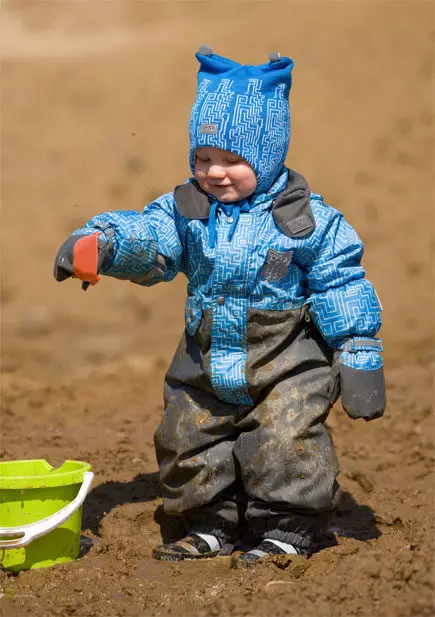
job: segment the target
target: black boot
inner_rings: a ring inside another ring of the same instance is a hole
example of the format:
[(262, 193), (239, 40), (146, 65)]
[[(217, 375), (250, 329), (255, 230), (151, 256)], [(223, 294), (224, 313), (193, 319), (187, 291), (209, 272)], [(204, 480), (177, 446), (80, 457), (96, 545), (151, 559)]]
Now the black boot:
[(264, 538), (256, 547), (246, 552), (232, 558), (230, 565), (231, 568), (250, 568), (256, 565), (263, 558), (272, 555), (284, 555), (305, 556), (308, 554), (308, 550), (297, 546), (274, 539), (268, 538)]
[(222, 547), (220, 540), (214, 535), (191, 532), (190, 534), (181, 539), (171, 543), (160, 545), (153, 550), (152, 556), (156, 559), (166, 561), (180, 561), (188, 559), (198, 559), (212, 557), (216, 556), (221, 551)]

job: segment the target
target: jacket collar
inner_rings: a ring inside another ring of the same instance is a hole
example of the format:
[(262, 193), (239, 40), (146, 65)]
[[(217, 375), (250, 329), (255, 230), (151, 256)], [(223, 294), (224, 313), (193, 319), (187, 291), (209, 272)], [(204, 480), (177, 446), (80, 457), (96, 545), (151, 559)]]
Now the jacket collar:
[[(285, 235), (296, 238), (303, 237), (312, 232), (315, 227), (315, 222), (310, 203), (310, 189), (304, 177), (296, 172), (284, 167), (278, 178), (267, 193), (254, 196), (251, 201), (247, 200), (249, 204), (249, 211), (271, 208), (275, 223)], [(201, 189), (195, 179), (191, 178), (185, 184), (177, 186), (174, 191), (174, 197), (178, 211), (184, 218), (204, 220), (209, 219), (211, 209), (216, 217), (216, 210), (220, 204)]]

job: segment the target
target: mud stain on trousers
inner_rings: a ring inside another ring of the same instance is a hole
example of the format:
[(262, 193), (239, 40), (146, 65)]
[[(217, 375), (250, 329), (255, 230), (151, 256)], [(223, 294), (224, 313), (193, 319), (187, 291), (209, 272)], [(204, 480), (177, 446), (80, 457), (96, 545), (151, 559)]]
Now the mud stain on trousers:
[(155, 436), (155, 442), (162, 483), (164, 509), (167, 514), (187, 516), (202, 529), (235, 528), (240, 522), (240, 502), (244, 501), (243, 516), (257, 535), (273, 535), (306, 545), (310, 544), (312, 536), (322, 528), (336, 506), (338, 495), (337, 477), (339, 468), (332, 440), (324, 424), (331, 406), (328, 394), (330, 388), (332, 353), (313, 324), (304, 322), (302, 310), (283, 311), (252, 311), (248, 314), (246, 374), (253, 406), (237, 406), (221, 401), (212, 390), (210, 379), (210, 360), (211, 316), (205, 311), (199, 330), (192, 336), (185, 333), (166, 376), (165, 387), (166, 410)]

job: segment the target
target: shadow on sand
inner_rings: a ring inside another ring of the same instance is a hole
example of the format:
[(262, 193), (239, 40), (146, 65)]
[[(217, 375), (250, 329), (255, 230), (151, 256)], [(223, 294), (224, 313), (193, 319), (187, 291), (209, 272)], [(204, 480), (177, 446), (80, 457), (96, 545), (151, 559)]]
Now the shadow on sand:
[(312, 549), (313, 553), (338, 544), (336, 536), (355, 539), (361, 541), (365, 541), (380, 537), (381, 533), (375, 521), (375, 513), (369, 506), (360, 504), (355, 500), (351, 493), (342, 491), (339, 507), (329, 523), (329, 529), (327, 533), (315, 540)]
[(89, 494), (86, 499), (84, 506), (83, 519), (83, 526), (91, 531), (96, 535), (100, 535), (100, 525), (103, 517), (113, 509), (119, 506), (130, 503), (143, 503), (153, 501), (160, 497), (159, 478), (159, 472), (154, 472), (147, 474), (138, 474), (129, 482), (109, 481), (96, 486)]

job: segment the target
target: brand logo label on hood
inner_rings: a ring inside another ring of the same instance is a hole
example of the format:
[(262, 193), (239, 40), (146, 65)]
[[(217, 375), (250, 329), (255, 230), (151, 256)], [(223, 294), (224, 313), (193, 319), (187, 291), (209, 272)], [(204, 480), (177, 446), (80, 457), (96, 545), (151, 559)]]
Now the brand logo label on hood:
[(199, 132), (200, 134), (211, 135), (216, 135), (218, 132), (218, 125), (216, 124), (210, 124), (202, 123), (199, 128)]

